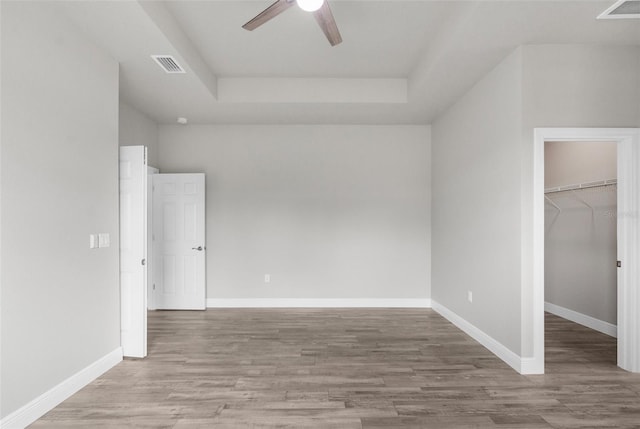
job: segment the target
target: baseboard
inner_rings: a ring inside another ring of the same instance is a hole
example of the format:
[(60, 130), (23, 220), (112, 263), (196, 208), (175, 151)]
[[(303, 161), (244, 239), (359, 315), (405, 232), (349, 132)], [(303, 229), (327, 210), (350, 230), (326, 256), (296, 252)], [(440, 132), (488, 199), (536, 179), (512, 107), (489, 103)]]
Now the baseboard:
[(456, 326), (463, 331), (506, 363), (519, 373), (523, 373), (523, 359), (518, 355), (496, 340), (463, 318), (439, 303), (432, 300), (431, 304), (433, 309)]
[(210, 308), (368, 308), (431, 308), (431, 302), (429, 298), (400, 299), (288, 299), (270, 298), (248, 299), (217, 299), (207, 299), (207, 307)]
[(525, 358), (520, 358), (521, 364), (519, 373), (525, 375), (544, 374), (544, 359), (540, 359), (535, 357), (529, 357)]
[(8, 415), (0, 421), (0, 428), (7, 429), (22, 429), (34, 422), (52, 409), (98, 377), (122, 361), (123, 357), (122, 348), (118, 348), (104, 356), (43, 394), (33, 400), (19, 409)]
[(555, 315), (579, 324), (607, 335), (617, 338), (617, 326), (613, 324), (600, 320), (564, 307), (547, 302), (546, 301), (544, 307), (546, 311)]

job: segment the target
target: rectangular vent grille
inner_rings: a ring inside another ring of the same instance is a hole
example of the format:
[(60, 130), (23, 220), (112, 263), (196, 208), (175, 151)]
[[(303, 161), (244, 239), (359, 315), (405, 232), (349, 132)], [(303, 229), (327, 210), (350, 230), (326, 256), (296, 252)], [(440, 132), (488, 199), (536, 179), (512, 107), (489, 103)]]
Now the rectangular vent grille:
[(610, 7), (597, 17), (600, 19), (618, 19), (631, 18), (640, 19), (640, 0), (618, 0)]
[(185, 73), (185, 71), (172, 56), (168, 55), (153, 55), (151, 56), (160, 67), (167, 73)]

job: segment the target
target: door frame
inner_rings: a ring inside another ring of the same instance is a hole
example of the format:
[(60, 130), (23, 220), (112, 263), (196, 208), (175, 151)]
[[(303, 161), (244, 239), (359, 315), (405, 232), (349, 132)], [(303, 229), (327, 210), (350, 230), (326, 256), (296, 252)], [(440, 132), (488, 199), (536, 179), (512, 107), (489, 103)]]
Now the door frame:
[(152, 175), (160, 173), (159, 169), (148, 165), (147, 168), (147, 228), (146, 226), (147, 234), (147, 310), (156, 310), (155, 299), (155, 283), (154, 274), (153, 239), (153, 184)]
[(640, 128), (535, 128), (534, 132), (533, 183), (533, 298), (531, 303), (533, 319), (533, 360), (530, 373), (544, 373), (544, 177), (544, 141), (613, 141), (617, 143), (617, 188), (618, 206), (617, 210), (618, 260), (622, 261), (622, 267), (618, 269), (617, 303), (618, 307), (617, 326), (618, 331), (617, 364), (623, 369), (633, 372), (640, 372), (640, 206)]

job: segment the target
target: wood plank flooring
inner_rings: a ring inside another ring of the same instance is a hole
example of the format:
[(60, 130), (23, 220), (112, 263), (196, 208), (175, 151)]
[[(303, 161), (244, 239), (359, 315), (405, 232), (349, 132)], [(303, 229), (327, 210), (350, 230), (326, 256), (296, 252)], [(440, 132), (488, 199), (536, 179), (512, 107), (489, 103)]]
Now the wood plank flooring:
[(617, 369), (615, 339), (551, 315), (546, 316), (547, 375), (522, 377), (432, 310), (424, 309), (210, 309), (203, 312), (149, 312), (149, 357), (143, 360), (127, 359), (31, 425), (35, 428), (256, 428), (575, 428), (640, 428), (640, 376)]

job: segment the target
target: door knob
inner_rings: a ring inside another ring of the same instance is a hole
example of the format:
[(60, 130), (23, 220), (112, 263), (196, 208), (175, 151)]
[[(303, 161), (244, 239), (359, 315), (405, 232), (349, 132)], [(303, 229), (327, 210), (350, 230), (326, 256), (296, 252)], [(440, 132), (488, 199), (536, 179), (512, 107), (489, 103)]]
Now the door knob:
[(192, 250), (196, 250), (201, 251), (203, 250), (203, 247), (201, 246), (197, 246), (199, 247), (193, 247)]

